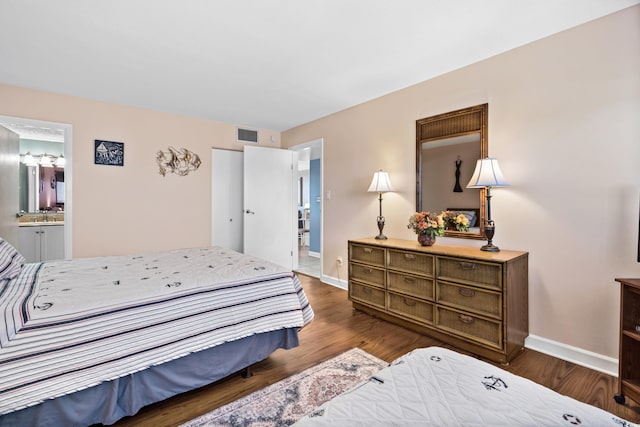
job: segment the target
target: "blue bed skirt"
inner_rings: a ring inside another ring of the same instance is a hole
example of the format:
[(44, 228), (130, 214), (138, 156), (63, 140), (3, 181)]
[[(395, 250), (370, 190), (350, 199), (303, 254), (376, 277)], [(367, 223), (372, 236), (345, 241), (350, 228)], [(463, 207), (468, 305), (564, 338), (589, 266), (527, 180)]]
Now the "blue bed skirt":
[(288, 349), (298, 346), (297, 327), (254, 335), (205, 350), (111, 381), (71, 394), (59, 397), (28, 408), (0, 416), (0, 427), (44, 427), (73, 426), (82, 427), (97, 424), (111, 425), (123, 417), (136, 414), (142, 407), (170, 397), (214, 382), (264, 359), (279, 348)]

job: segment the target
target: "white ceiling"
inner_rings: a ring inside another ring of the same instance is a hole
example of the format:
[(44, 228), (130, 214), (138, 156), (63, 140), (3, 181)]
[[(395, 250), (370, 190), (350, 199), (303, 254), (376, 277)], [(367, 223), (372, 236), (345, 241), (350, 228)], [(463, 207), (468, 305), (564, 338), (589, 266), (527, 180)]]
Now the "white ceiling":
[(21, 86), (253, 127), (282, 131), (391, 92), (434, 77), (635, 4), (638, 0), (229, 0), (2, 0), (0, 23), (0, 83)]
[(22, 121), (18, 122), (13, 120), (4, 120), (0, 118), (0, 125), (1, 125), (11, 130), (19, 135), (21, 139), (27, 139), (45, 141), (60, 142), (64, 143), (65, 132), (62, 128), (47, 126), (36, 126), (32, 124), (26, 124)]

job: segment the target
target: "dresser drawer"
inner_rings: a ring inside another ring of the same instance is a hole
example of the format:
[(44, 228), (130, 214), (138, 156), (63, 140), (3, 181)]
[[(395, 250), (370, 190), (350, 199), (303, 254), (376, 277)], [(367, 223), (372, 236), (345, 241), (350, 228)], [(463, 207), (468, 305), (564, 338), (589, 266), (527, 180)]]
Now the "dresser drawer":
[(391, 312), (419, 321), (419, 322), (433, 324), (433, 305), (429, 303), (409, 297), (389, 292), (388, 295), (388, 310)]
[(502, 326), (500, 322), (488, 320), (465, 313), (447, 309), (437, 305), (436, 325), (439, 329), (446, 330), (462, 336), (467, 339), (497, 348), (502, 348)]
[(471, 311), (476, 313), (493, 317), (500, 319), (502, 315), (502, 298), (501, 293), (476, 288), (438, 281), (436, 283), (436, 302)]
[(434, 257), (433, 255), (394, 250), (390, 249), (388, 252), (388, 263), (387, 267), (391, 269), (404, 271), (416, 274), (425, 275), (431, 277), (433, 276), (434, 262), (433, 263)]
[(434, 291), (433, 288), (433, 279), (428, 279), (423, 277), (400, 273), (392, 271), (388, 271), (387, 276), (387, 289), (391, 291), (396, 291), (424, 299), (433, 300)]
[(349, 277), (356, 280), (372, 285), (384, 288), (385, 286), (385, 270), (382, 268), (374, 267), (369, 265), (365, 265), (354, 263), (349, 263), (349, 268), (350, 272)]
[(385, 292), (380, 289), (355, 282), (349, 281), (349, 294), (351, 299), (370, 305), (376, 306), (383, 309), (385, 308)]
[(437, 257), (437, 278), (452, 281), (460, 281), (485, 287), (500, 290), (502, 289), (502, 265), (498, 264), (486, 263), (464, 259), (457, 258)]
[(378, 248), (374, 247), (355, 244), (351, 244), (349, 256), (351, 261), (361, 262), (362, 263), (375, 265), (381, 267), (385, 267), (385, 252), (384, 248)]

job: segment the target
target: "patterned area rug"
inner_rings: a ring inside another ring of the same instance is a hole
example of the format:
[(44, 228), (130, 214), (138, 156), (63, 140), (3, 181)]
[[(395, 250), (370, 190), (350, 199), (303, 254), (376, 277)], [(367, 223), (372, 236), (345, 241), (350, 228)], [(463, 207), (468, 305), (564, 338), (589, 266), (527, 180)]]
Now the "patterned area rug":
[(354, 348), (331, 359), (235, 401), (182, 425), (181, 427), (246, 426), (258, 427), (279, 426), (289, 426), (308, 413), (325, 402), (366, 380), (381, 369), (389, 364), (358, 348)]

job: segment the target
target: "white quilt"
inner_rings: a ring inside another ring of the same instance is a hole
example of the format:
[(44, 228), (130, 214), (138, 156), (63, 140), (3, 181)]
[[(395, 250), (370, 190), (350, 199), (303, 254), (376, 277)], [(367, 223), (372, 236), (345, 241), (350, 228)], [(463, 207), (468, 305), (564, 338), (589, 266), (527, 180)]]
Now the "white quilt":
[(103, 257), (29, 264), (11, 281), (0, 281), (0, 415), (157, 365), (191, 353), (254, 334), (287, 328), (301, 327), (312, 320), (313, 312), (295, 274), (274, 264), (218, 247), (209, 247), (130, 256)]
[(557, 393), (533, 382), (471, 357), (437, 347), (416, 350), (400, 358), (366, 382), (326, 403), (296, 423), (295, 427), (312, 426), (479, 426), (553, 426), (634, 427), (638, 426), (600, 409)]

